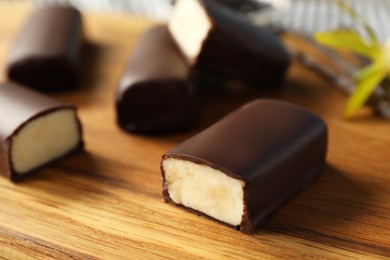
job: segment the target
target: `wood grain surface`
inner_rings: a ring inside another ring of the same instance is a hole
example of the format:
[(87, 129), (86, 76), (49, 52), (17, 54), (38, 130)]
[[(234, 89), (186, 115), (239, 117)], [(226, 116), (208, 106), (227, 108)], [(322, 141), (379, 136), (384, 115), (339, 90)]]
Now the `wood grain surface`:
[[(42, 169), (35, 175), (18, 184), (14, 184), (0, 177), (0, 256), (5, 259), (96, 259), (207, 258), (211, 259), (222, 258), (262, 259), (289, 258), (337, 259), (352, 258), (390, 258), (390, 124), (366, 108), (361, 110), (354, 120), (348, 121), (341, 119), (346, 100), (345, 96), (313, 73), (298, 64), (292, 65), (285, 85), (278, 91), (265, 93), (253, 90), (238, 91), (221, 95), (208, 95), (200, 99), (200, 117), (198, 127), (192, 131), (164, 136), (152, 136), (132, 135), (121, 131), (116, 124), (114, 110), (114, 95), (116, 84), (137, 37), (154, 22), (129, 16), (87, 13), (84, 18), (86, 35), (88, 42), (83, 55), (83, 85), (78, 91), (55, 94), (58, 99), (76, 104), (83, 124), (86, 147), (85, 153), (76, 154)], [(243, 234), (163, 202), (161, 194), (161, 179), (159, 165), (163, 153), (241, 105), (257, 97), (277, 98), (307, 107), (324, 118), (329, 127), (329, 150), (326, 170), (315, 182), (288, 202), (254, 235)], [(15, 34), (32, 7), (22, 4), (1, 2), (0, 7), (0, 70), (4, 79), (4, 58)]]

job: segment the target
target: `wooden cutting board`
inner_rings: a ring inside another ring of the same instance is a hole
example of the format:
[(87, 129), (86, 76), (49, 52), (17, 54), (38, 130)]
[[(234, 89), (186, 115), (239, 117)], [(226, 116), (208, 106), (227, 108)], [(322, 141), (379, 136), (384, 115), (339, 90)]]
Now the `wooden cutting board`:
[[(278, 91), (266, 93), (252, 90), (202, 97), (200, 103), (200, 121), (197, 128), (188, 132), (162, 136), (147, 136), (127, 134), (116, 126), (114, 110), (114, 94), (117, 81), (138, 36), (155, 22), (131, 16), (87, 13), (84, 18), (86, 36), (89, 42), (83, 53), (83, 85), (78, 91), (53, 95), (58, 99), (76, 104), (83, 124), (86, 152), (73, 155), (41, 170), (34, 176), (19, 184), (14, 184), (0, 177), (0, 256), (7, 259), (30, 258), (116, 259), (153, 258), (185, 259), (190, 258), (323, 258), (327, 259), (348, 258), (384, 258), (390, 255), (390, 123), (366, 109), (361, 110), (354, 120), (344, 121), (341, 116), (347, 99), (340, 92), (310, 71), (296, 63), (292, 65), (285, 86)], [(243, 234), (162, 202), (159, 161), (165, 152), (244, 103), (259, 97), (275, 98), (289, 101), (308, 108), (323, 117), (329, 126), (329, 150), (326, 170), (315, 182), (288, 202), (254, 235)], [(0, 70), (4, 79), (4, 58), (15, 34), (27, 15), (32, 10), (30, 6), (18, 3), (0, 2)]]

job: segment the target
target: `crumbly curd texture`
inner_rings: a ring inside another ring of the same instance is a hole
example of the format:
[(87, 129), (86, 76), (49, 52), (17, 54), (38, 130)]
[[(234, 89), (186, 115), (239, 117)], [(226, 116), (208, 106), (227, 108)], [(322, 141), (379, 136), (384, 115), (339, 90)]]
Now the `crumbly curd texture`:
[(60, 109), (36, 118), (24, 125), (12, 139), (11, 155), (13, 167), (16, 173), (23, 174), (64, 155), (77, 146), (80, 140), (80, 136), (78, 124), (74, 109)]
[(245, 183), (241, 180), (235, 179), (218, 170), (207, 166), (194, 163), (189, 161), (172, 158), (168, 158), (163, 160), (163, 167), (165, 174), (165, 182), (170, 198), (176, 203), (203, 213), (211, 217), (231, 225), (237, 226), (241, 224), (242, 218), (244, 211), (244, 194), (243, 190)]

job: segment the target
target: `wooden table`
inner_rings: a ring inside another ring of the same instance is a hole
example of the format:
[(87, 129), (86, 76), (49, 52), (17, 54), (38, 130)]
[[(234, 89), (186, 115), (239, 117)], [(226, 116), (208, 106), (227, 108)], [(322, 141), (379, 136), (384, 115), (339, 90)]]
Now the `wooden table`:
[[(76, 104), (83, 124), (86, 152), (73, 155), (41, 170), (34, 176), (19, 184), (14, 184), (0, 177), (0, 255), (5, 258), (72, 258), (77, 259), (92, 258), (115, 259), (154, 258), (159, 257), (178, 259), (196, 258), (323, 258), (327, 259), (348, 258), (384, 258), (390, 256), (390, 123), (374, 114), (368, 109), (362, 109), (354, 120), (346, 121), (341, 117), (347, 99), (333, 87), (310, 71), (295, 63), (291, 68), (285, 86), (276, 92), (266, 93), (250, 90), (215, 96), (202, 97), (200, 104), (200, 121), (198, 127), (191, 131), (167, 136), (153, 136), (131, 135), (120, 130), (116, 124), (114, 110), (114, 94), (117, 80), (137, 37), (154, 22), (130, 16), (95, 14), (85, 14), (86, 36), (89, 42), (84, 52), (83, 65), (85, 72), (82, 87), (74, 92), (53, 95), (64, 101)], [(326, 170), (318, 180), (288, 202), (254, 235), (243, 234), (163, 202), (161, 194), (160, 159), (165, 152), (244, 103), (258, 97), (278, 98), (307, 107), (324, 118), (329, 126), (329, 150)], [(4, 58), (14, 35), (30, 10), (30, 6), (12, 3), (0, 3), (0, 57)], [(4, 72), (4, 59), (0, 59), (0, 71)]]

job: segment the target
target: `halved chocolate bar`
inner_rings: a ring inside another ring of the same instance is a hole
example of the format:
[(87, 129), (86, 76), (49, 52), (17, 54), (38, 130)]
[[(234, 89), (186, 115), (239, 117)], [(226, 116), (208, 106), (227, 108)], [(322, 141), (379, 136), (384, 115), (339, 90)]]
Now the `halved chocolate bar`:
[(14, 181), (20, 180), (25, 175), (46, 164), (62, 157), (71, 152), (83, 147), (83, 142), (81, 132), (81, 125), (76, 114), (76, 108), (71, 105), (67, 105), (55, 100), (13, 83), (8, 82), (0, 84), (0, 173)]
[(259, 88), (273, 88), (279, 85), (282, 81), (290, 61), (289, 55), (277, 36), (265, 29), (251, 24), (248, 20), (231, 10), (216, 1), (210, 0), (178, 0), (175, 5), (169, 21), (169, 29), (175, 41), (180, 48), (186, 59), (193, 67), (221, 77), (246, 83)]
[(82, 24), (80, 12), (73, 7), (59, 6), (49, 6), (37, 9), (31, 14), (17, 36), (7, 57), (7, 68), (8, 78), (12, 80), (33, 88), (44, 91), (66, 90), (74, 87), (78, 84), (79, 78), (79, 54), (82, 43)]
[(301, 189), (307, 186), (323, 170), (327, 148), (327, 127), (323, 120), (305, 109), (285, 102), (260, 99), (252, 102), (233, 112), (210, 127), (171, 150), (164, 155), (161, 164), (161, 168), (163, 180), (163, 194), (165, 201), (181, 206), (198, 214), (206, 216), (244, 232), (250, 233), (257, 229), (268, 217), (288, 199)]
[(138, 41), (131, 55), (127, 66), (120, 80), (116, 95), (116, 108), (118, 124), (124, 129), (131, 132), (145, 133), (150, 134), (170, 132), (187, 128), (194, 123), (195, 115), (195, 96), (193, 83), (187, 79), (189, 76), (189, 68), (181, 56), (170, 35), (165, 25), (158, 25), (150, 29), (143, 34)]

